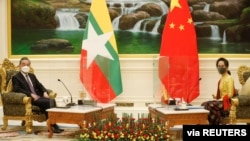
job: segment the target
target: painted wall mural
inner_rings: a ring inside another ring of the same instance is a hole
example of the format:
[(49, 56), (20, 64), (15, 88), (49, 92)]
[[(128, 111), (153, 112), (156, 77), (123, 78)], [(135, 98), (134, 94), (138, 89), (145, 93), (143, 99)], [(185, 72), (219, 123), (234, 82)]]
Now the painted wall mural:
[[(8, 32), (10, 38), (9, 43), (9, 52), (10, 56), (17, 55), (60, 55), (64, 54), (75, 55), (79, 55), (81, 50), (82, 40), (88, 16), (89, 9), (91, 4), (91, 0), (10, 0), (8, 4), (9, 23)], [(195, 24), (199, 54), (250, 54), (250, 0), (189, 0), (190, 8)], [(170, 0), (107, 0), (107, 4), (115, 33), (117, 42), (118, 51), (120, 55), (133, 54), (158, 54), (160, 49), (161, 39), (161, 35), (168, 12)]]

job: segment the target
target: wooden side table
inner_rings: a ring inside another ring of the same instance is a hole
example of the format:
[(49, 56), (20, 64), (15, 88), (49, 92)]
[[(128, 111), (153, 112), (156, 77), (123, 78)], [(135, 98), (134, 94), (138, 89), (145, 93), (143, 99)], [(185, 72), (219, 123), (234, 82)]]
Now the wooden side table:
[(161, 107), (161, 105), (160, 105), (152, 104), (154, 105), (149, 105), (148, 110), (149, 108), (149, 113), (150, 113), (152, 118), (158, 118), (163, 121), (167, 122), (167, 124), (168, 128), (172, 127), (176, 125), (191, 124), (208, 124), (208, 115), (209, 111), (201, 108), (199, 109), (195, 109), (197, 108), (187, 110), (179, 111), (174, 110), (174, 108), (172, 107)]
[(47, 125), (49, 132), (48, 136), (50, 139), (53, 135), (53, 131), (51, 125), (53, 124), (60, 123), (75, 124), (79, 125), (81, 129), (85, 128), (88, 123), (93, 121), (96, 114), (98, 114), (99, 118), (104, 119), (108, 118), (109, 116), (114, 114), (114, 108), (115, 104), (97, 104), (97, 106), (91, 106), (81, 105), (73, 106), (69, 108), (52, 108), (47, 110), (48, 112), (48, 116)]

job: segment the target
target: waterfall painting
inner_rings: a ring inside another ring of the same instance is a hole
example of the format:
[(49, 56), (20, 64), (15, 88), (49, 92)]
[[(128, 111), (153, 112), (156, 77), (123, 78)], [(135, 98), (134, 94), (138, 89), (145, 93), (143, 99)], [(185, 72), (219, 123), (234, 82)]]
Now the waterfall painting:
[[(44, 55), (49, 56), (64, 55), (75, 56), (80, 55), (83, 36), (85, 29), (89, 11), (91, 4), (91, 0), (8, 0), (8, 20), (9, 56), (27, 55), (38, 56)], [(237, 56), (247, 56), (250, 52), (250, 17), (250, 0), (188, 0), (193, 20), (195, 25), (199, 55), (203, 57), (209, 56), (214, 57), (223, 54), (230, 57)], [(107, 4), (112, 22), (116, 38), (119, 55), (122, 57), (131, 56), (157, 56), (160, 50), (161, 36), (169, 9), (170, 0), (107, 0)]]

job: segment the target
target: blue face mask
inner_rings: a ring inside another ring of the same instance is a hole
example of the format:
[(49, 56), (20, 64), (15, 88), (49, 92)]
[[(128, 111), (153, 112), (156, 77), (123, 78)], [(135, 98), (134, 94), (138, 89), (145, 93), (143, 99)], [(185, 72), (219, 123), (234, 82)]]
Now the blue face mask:
[(222, 67), (218, 67), (217, 69), (220, 74), (224, 74), (227, 70), (227, 69)]

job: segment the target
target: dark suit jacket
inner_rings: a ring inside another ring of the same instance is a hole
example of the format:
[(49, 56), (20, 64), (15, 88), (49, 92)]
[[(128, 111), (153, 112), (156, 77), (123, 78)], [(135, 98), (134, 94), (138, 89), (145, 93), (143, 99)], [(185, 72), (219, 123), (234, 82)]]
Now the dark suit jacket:
[[(31, 97), (31, 91), (29, 87), (28, 83), (25, 78), (21, 72), (19, 72), (14, 76), (12, 77), (13, 89), (13, 91), (23, 93), (30, 97)], [(46, 92), (47, 92), (47, 90), (38, 80), (34, 74), (30, 73), (28, 74), (30, 78), (30, 80), (31, 80), (36, 93), (37, 94), (41, 97), (43, 97), (43, 93)]]

